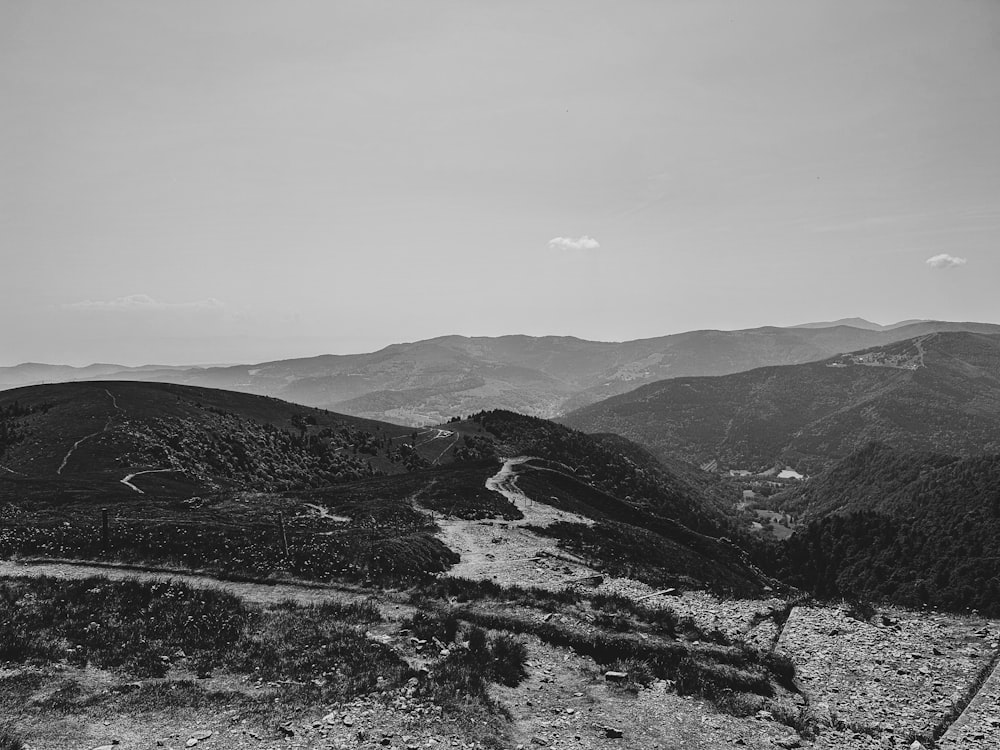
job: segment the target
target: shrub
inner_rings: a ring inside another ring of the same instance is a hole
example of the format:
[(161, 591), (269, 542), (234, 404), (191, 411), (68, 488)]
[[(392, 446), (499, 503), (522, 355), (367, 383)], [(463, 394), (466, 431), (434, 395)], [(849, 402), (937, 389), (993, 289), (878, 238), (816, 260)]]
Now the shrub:
[(513, 687), (520, 683), (526, 676), (527, 649), (523, 642), (508, 633), (501, 633), (489, 640), (485, 629), (473, 627), (468, 630), (468, 648), (454, 648), (446, 657), (437, 662), (432, 671), (432, 689), (436, 694), (451, 695), (485, 696), (487, 683), (494, 681)]
[(656, 678), (656, 671), (654, 666), (649, 660), (638, 658), (627, 658), (616, 661), (612, 666), (612, 670), (626, 673), (629, 676), (625, 687), (637, 692), (639, 688), (649, 686)]
[(618, 632), (628, 632), (632, 630), (632, 621), (627, 617), (618, 613), (612, 614), (602, 613), (595, 617), (594, 624), (601, 628)]
[(403, 625), (411, 630), (416, 637), (425, 640), (436, 638), (445, 643), (453, 642), (457, 634), (459, 626), (459, 620), (455, 612), (431, 612), (420, 610), (411, 617), (403, 621)]
[(472, 627), (468, 634), (469, 651), (474, 654), (479, 655), (483, 655), (487, 653), (487, 636), (485, 630), (479, 627)]
[[(748, 717), (770, 705), (766, 699), (758, 695), (728, 690), (723, 690), (714, 700), (715, 705), (724, 712), (737, 717)], [(781, 723), (789, 723), (781, 719)]]
[(869, 600), (860, 599), (850, 603), (846, 611), (846, 615), (855, 620), (867, 622), (872, 620), (877, 613), (875, 606)]
[(23, 740), (16, 732), (12, 725), (8, 724), (4, 725), (0, 725), (0, 750), (25, 750), (25, 745)]
[(493, 639), (492, 648), (492, 675), (499, 682), (511, 687), (518, 685), (527, 675), (526, 669), (527, 651), (525, 644), (508, 633), (500, 633)]

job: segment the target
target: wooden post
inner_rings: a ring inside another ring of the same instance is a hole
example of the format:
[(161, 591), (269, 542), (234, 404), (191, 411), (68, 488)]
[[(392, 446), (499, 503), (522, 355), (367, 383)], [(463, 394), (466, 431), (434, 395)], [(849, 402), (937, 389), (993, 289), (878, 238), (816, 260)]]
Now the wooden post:
[(101, 543), (103, 552), (108, 552), (110, 547), (109, 513), (108, 508), (102, 508), (101, 512), (102, 520)]
[(372, 522), (369, 539), (369, 576), (373, 576), (375, 549), (375, 532), (377, 523), (373, 515), (371, 518)]
[(280, 533), (280, 538), (283, 555), (286, 559), (289, 555), (287, 536), (283, 517), (283, 513), (279, 511), (277, 514)]

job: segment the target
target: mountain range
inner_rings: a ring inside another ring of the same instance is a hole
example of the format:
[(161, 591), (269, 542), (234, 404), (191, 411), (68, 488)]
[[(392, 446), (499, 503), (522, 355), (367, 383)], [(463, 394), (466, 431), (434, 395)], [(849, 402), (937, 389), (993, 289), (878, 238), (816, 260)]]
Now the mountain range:
[(678, 457), (700, 464), (713, 460), (731, 468), (762, 469), (781, 463), (809, 474), (877, 439), (899, 448), (966, 455), (1000, 451), (1000, 336), (975, 333), (935, 333), (805, 364), (760, 368), (732, 375), (664, 380), (570, 413), (560, 421), (587, 432), (615, 432), (650, 448), (659, 458)]
[(504, 408), (549, 419), (659, 380), (682, 377), (727, 375), (765, 366), (797, 364), (825, 359), (833, 355), (891, 343), (935, 332), (958, 331), (1000, 333), (998, 324), (908, 321), (883, 327), (858, 318), (789, 328), (768, 327), (731, 331), (704, 330), (623, 342), (600, 342), (560, 336), (445, 337), (392, 345), (373, 353), (320, 356), (260, 363), (205, 367), (91, 365), (83, 368), (37, 364), (0, 368), (0, 389), (40, 383), (96, 379), (154, 381), (224, 389), (267, 396), (350, 415), (410, 425), (430, 425), (485, 409)]

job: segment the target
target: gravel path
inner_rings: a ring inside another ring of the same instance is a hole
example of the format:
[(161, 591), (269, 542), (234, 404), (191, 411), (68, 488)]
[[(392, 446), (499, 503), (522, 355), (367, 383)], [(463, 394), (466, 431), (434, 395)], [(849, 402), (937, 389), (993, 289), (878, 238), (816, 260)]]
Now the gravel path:
[(0, 577), (37, 577), (46, 576), (66, 580), (75, 580), (96, 576), (105, 577), (112, 580), (133, 580), (146, 581), (177, 580), (194, 587), (215, 589), (230, 593), (250, 602), (267, 606), (289, 600), (305, 605), (334, 601), (346, 602), (370, 598), (370, 592), (355, 592), (349, 589), (322, 585), (285, 583), (258, 583), (221, 580), (210, 576), (171, 570), (150, 570), (114, 565), (93, 565), (63, 561), (55, 562), (28, 562), (0, 560)]

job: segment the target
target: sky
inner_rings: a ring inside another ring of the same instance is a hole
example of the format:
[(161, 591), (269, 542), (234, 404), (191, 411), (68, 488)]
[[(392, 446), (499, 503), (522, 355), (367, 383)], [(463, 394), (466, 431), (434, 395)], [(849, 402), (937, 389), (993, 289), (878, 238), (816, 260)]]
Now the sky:
[(915, 318), (1000, 322), (1000, 8), (996, 0), (761, 0), (396, 2), (0, 0), (0, 366), (22, 362), (221, 363), (364, 351), (441, 335), (570, 335), (599, 340), (625, 340), (705, 328), (731, 329), (861, 316), (882, 323)]

